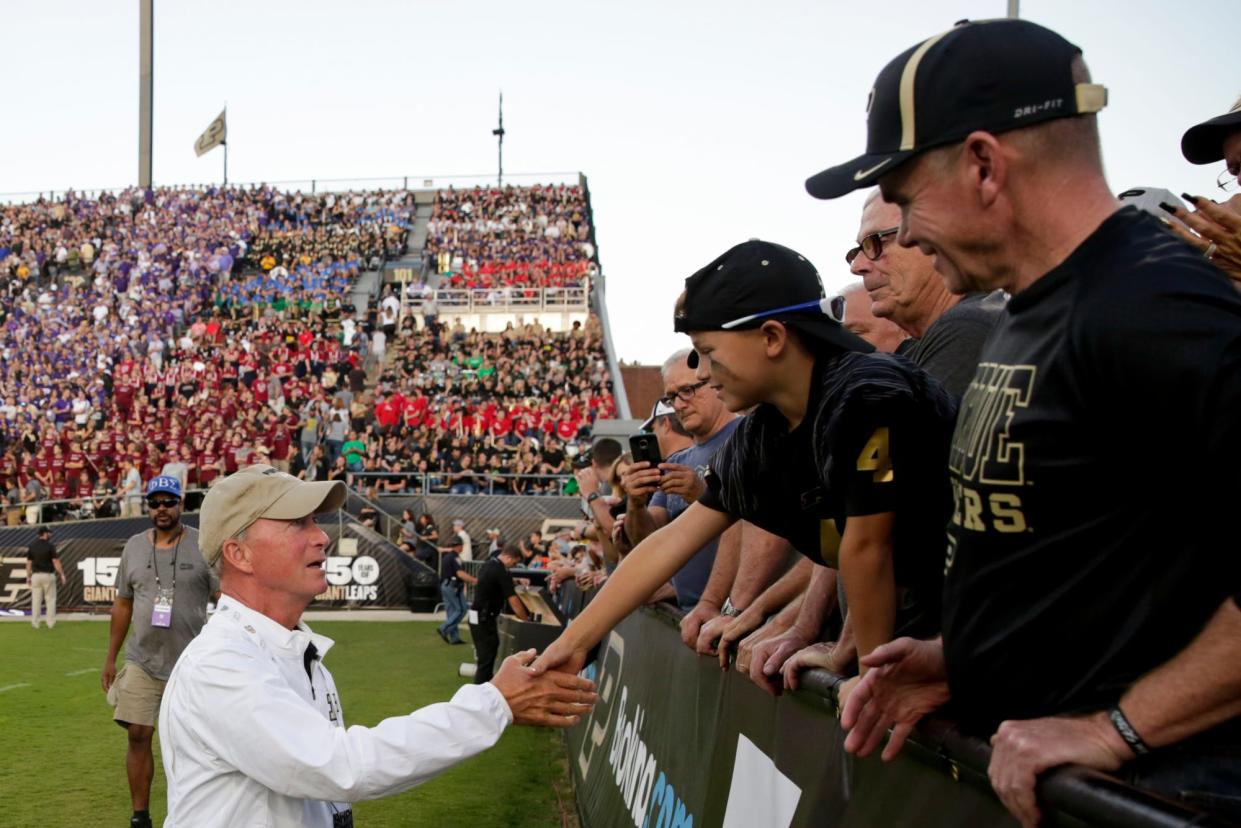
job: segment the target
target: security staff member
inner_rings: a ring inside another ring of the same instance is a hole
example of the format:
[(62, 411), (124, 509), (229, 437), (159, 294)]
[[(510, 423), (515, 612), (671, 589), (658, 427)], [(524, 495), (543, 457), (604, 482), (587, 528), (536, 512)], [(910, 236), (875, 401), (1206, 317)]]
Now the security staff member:
[(491, 679), (499, 646), (497, 619), (507, 603), (517, 617), (525, 621), (530, 617), (524, 605), (516, 594), (514, 582), (508, 570), (522, 559), (520, 548), (514, 544), (507, 544), (497, 557), (485, 563), (478, 575), (470, 621), (470, 629), (475, 648), (477, 660), (475, 683), (484, 683)]
[(39, 629), (41, 606), (46, 598), (46, 617), (48, 629), (54, 628), (56, 620), (56, 604), (57, 596), (56, 577), (63, 586), (66, 580), (56, 547), (50, 542), (50, 528), (43, 526), (37, 531), (37, 539), (27, 550), (26, 573), (27, 585), (32, 595), (32, 605), (31, 620), (34, 629)]
[[(155, 766), (152, 742), (166, 683), (175, 663), (188, 643), (196, 637), (206, 621), (208, 601), (219, 594), (218, 580), (197, 553), (199, 533), (181, 522), (182, 488), (178, 478), (161, 475), (150, 480), (145, 498), (153, 528), (130, 537), (123, 548), (116, 578), (117, 595), (111, 613), (110, 636), (100, 683), (113, 710), (113, 719), (127, 733), (126, 768), (133, 811), (130, 824), (133, 828), (150, 828), (149, 800)], [(116, 662), (123, 643), (126, 655), (118, 672)]]
[(450, 540), (448, 546), (439, 548), (443, 556), (441, 562), (441, 595), (447, 619), (436, 630), (445, 643), (456, 645), (464, 644), (459, 634), (459, 625), (466, 615), (464, 583), (476, 584), (477, 580), (464, 569), (461, 557), (463, 543), (459, 536), (453, 536)]

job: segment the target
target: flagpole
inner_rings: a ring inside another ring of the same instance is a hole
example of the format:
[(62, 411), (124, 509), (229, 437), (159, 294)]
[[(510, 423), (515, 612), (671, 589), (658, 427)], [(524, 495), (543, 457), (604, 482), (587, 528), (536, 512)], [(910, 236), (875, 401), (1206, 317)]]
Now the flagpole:
[(226, 188), (228, 181), (227, 175), (228, 163), (228, 147), (227, 140), (223, 142), (221, 142), (224, 148), (223, 175), (223, 183)]

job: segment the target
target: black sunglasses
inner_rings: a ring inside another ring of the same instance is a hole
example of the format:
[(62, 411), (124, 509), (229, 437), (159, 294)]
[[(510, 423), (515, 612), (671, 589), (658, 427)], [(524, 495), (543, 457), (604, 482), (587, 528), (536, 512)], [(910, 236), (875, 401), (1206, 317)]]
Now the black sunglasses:
[(179, 499), (161, 498), (148, 498), (146, 502), (149, 508), (155, 509), (164, 508), (171, 509), (180, 506), (181, 502)]
[(872, 261), (877, 260), (883, 253), (883, 238), (895, 234), (899, 231), (899, 226), (864, 236), (859, 245), (847, 251), (845, 258), (847, 264), (851, 265), (859, 253), (863, 253)]

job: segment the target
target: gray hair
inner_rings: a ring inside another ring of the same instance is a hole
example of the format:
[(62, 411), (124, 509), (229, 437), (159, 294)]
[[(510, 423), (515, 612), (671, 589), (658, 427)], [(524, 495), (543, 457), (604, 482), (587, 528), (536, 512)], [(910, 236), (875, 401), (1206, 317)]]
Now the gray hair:
[(693, 349), (686, 348), (677, 351), (666, 359), (661, 368), (661, 376), (665, 381), (670, 370), (675, 367), (688, 367), (687, 360)]

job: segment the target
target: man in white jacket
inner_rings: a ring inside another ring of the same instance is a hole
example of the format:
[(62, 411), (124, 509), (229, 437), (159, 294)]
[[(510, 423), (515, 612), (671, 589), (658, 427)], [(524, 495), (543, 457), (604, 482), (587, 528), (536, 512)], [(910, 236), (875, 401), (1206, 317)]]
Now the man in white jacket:
[(168, 789), (168, 827), (247, 825), (352, 826), (350, 803), (401, 792), (492, 746), (510, 723), (569, 727), (591, 708), (596, 698), (591, 682), (563, 673), (535, 676), (527, 667), (535, 651), (510, 656), (490, 684), (463, 686), (451, 700), (383, 721), (373, 728), (345, 727), (342, 707), (333, 678), (321, 661), (334, 642), (311, 631), (300, 619), (305, 608), (326, 586), (323, 566), (328, 538), (316, 524), (314, 515), (339, 508), (346, 494), (341, 482), (303, 482), (270, 466), (245, 467), (212, 487), (202, 506), (199, 538), (202, 555), (220, 574), (221, 597), (215, 614), (179, 658), (166, 687), (159, 724)]

